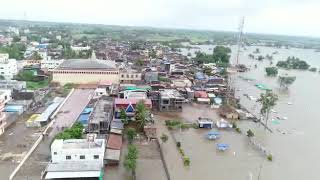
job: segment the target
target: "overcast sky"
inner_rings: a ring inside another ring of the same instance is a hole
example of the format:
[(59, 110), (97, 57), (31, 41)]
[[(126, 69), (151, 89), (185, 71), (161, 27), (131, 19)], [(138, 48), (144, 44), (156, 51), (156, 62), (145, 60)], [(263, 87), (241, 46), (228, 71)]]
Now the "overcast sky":
[(147, 26), (160, 27), (215, 30), (236, 31), (238, 27), (241, 16), (245, 16), (245, 23), (244, 32), (251, 32), (294, 35), (313, 36), (320, 37), (320, 0), (0, 0), (0, 19), (24, 19), (24, 13), (27, 20), (49, 21), (87, 23), (94, 23), (114, 25)]

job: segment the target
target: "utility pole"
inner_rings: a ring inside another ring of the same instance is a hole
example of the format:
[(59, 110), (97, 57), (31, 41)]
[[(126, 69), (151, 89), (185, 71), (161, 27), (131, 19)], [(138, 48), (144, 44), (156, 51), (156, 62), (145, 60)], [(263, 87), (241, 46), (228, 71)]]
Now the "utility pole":
[(242, 42), (243, 31), (244, 23), (244, 19), (245, 19), (243, 15), (240, 20), (238, 31), (238, 35), (237, 48), (236, 64), (237, 65), (239, 64), (239, 60), (240, 50)]

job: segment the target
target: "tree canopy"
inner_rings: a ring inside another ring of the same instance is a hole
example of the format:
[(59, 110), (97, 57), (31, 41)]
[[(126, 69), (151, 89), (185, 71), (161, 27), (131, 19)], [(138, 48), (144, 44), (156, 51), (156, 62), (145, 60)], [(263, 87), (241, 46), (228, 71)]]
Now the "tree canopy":
[(265, 70), (267, 74), (267, 76), (277, 76), (278, 72), (278, 69), (275, 67), (266, 67)]
[(296, 77), (294, 76), (279, 76), (278, 78), (278, 82), (280, 86), (280, 88), (288, 89), (288, 87), (292, 84), (293, 84), (296, 79)]
[(275, 65), (278, 67), (288, 69), (296, 69), (305, 70), (309, 69), (310, 65), (308, 63), (293, 56), (292, 57), (288, 57), (286, 61), (277, 61), (279, 62)]
[(127, 170), (131, 170), (132, 174), (132, 178), (135, 180), (135, 171), (137, 166), (138, 152), (139, 154), (137, 147), (133, 145), (128, 145), (128, 154), (125, 156), (124, 165)]
[(0, 47), (0, 53), (7, 53), (9, 54), (9, 58), (20, 60), (22, 60), (24, 57), (24, 51), (26, 50), (26, 46), (22, 44), (15, 43), (8, 46), (4, 46)]
[(221, 46), (216, 46), (213, 51), (213, 54), (207, 54), (199, 51), (197, 52), (196, 53), (195, 62), (196, 60), (199, 64), (206, 63), (215, 63), (219, 65), (226, 66), (224, 65), (229, 64), (231, 49), (227, 47)]
[(278, 96), (271, 91), (266, 91), (266, 93), (260, 95), (260, 98), (256, 101), (258, 102), (262, 105), (261, 106), (260, 112), (263, 117), (264, 115), (266, 125), (267, 127), (267, 123), (269, 119), (269, 115), (271, 110), (276, 104), (276, 103), (278, 100)]

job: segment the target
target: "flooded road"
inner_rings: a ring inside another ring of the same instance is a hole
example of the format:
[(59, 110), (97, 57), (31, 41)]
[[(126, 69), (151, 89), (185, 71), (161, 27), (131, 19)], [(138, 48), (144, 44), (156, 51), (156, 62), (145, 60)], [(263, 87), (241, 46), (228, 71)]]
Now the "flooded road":
[[(192, 146), (201, 146), (201, 148), (195, 149), (204, 155), (198, 157), (203, 159), (204, 165), (209, 165), (204, 159), (210, 159), (210, 166), (216, 167), (215, 163), (219, 163), (225, 169), (216, 174), (212, 175), (212, 177), (223, 180), (236, 179), (247, 179), (244, 175), (252, 173), (253, 179), (257, 179), (257, 175), (261, 168), (260, 180), (279, 180), (288, 179), (292, 180), (309, 179), (314, 179), (319, 176), (317, 172), (319, 168), (317, 161), (320, 157), (320, 142), (316, 140), (320, 133), (318, 129), (320, 124), (319, 119), (320, 113), (319, 109), (320, 75), (318, 72), (301, 71), (290, 70), (292, 71), (280, 70), (279, 74), (287, 74), (296, 76), (296, 80), (290, 87), (288, 91), (281, 91), (277, 82), (277, 78), (266, 77), (264, 68), (269, 65), (269, 61), (265, 60), (262, 62), (248, 58), (248, 54), (252, 53), (256, 48), (260, 48), (261, 55), (271, 54), (275, 51), (279, 51), (279, 54), (273, 56), (275, 65), (278, 60), (285, 60), (289, 56), (294, 56), (306, 61), (312, 66), (320, 67), (320, 54), (314, 50), (296, 49), (279, 49), (264, 47), (250, 47), (241, 53), (240, 58), (240, 63), (253, 67), (256, 63), (258, 68), (252, 68), (251, 71), (235, 75), (233, 79), (233, 86), (241, 91), (236, 91), (236, 96), (240, 97), (241, 104), (252, 112), (258, 114), (259, 110), (259, 104), (254, 100), (250, 100), (242, 94), (247, 94), (255, 98), (259, 98), (261, 91), (255, 87), (255, 83), (262, 83), (273, 89), (274, 92), (278, 94), (279, 100), (274, 109), (277, 113), (272, 113), (270, 120), (276, 116), (285, 117), (286, 120), (273, 121), (269, 120), (269, 126), (273, 129), (274, 133), (270, 133), (264, 130), (259, 124), (247, 121), (243, 121), (239, 124), (242, 130), (245, 131), (250, 128), (254, 131), (256, 138), (270, 150), (273, 154), (274, 160), (268, 163), (263, 156), (247, 144), (245, 139), (231, 134), (223, 134), (222, 140), (231, 144), (231, 151), (236, 151), (236, 157), (232, 159), (231, 157), (213, 157), (207, 149), (211, 147), (205, 143), (198, 142), (196, 145), (191, 145), (197, 135), (197, 130), (191, 135), (180, 135), (191, 146), (187, 148), (188, 150)], [(248, 82), (238, 77), (239, 75), (254, 79), (253, 81)], [(209, 52), (210, 46), (203, 46), (203, 50)], [(231, 60), (235, 60), (234, 52), (231, 57)], [(235, 53), (235, 47), (231, 48)], [(191, 152), (192, 155), (197, 152)]]

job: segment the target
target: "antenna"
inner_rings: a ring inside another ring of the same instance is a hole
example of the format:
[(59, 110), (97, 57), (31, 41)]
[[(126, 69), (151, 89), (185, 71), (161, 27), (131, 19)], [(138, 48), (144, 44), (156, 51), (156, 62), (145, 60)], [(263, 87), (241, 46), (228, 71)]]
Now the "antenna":
[(243, 15), (240, 20), (238, 31), (238, 39), (237, 46), (238, 50), (237, 48), (236, 64), (237, 65), (239, 64), (239, 60), (240, 50), (242, 42), (243, 31), (244, 23), (244, 19), (245, 19)]

